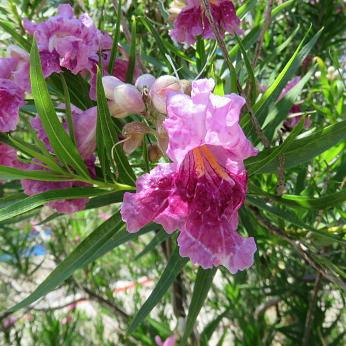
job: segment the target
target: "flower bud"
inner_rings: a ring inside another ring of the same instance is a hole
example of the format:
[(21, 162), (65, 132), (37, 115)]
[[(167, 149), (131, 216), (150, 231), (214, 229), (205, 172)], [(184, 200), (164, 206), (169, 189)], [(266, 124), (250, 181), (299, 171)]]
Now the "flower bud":
[(162, 152), (160, 148), (157, 144), (150, 144), (148, 147), (148, 157), (149, 161), (154, 163), (155, 162), (159, 161), (159, 160), (162, 156)]
[(118, 86), (124, 84), (121, 80), (113, 76), (104, 76), (102, 79), (103, 88), (104, 88), (106, 98), (110, 100), (114, 100), (114, 89)]
[(140, 76), (136, 79), (135, 85), (140, 92), (143, 92), (145, 88), (146, 89), (150, 90), (156, 79), (153, 75), (149, 74), (144, 74)]
[(178, 79), (173, 76), (165, 75), (158, 78), (152, 86), (150, 92), (150, 96), (154, 106), (160, 113), (166, 114), (166, 101), (168, 93), (172, 91), (180, 91), (181, 87)]
[(139, 122), (130, 122), (132, 123), (128, 123), (123, 127), (122, 134), (124, 138), (125, 138), (123, 142), (123, 149), (125, 153), (129, 155), (130, 154), (137, 148), (141, 145), (145, 134), (150, 134), (151, 130), (146, 124)]
[(136, 87), (130, 84), (124, 84), (117, 86), (114, 90), (113, 99), (120, 109), (128, 114), (134, 113), (138, 114), (142, 113), (145, 109), (145, 105), (142, 98), (141, 94)]
[(167, 97), (170, 92), (174, 91), (179, 92), (179, 91), (189, 95), (191, 94), (192, 84), (189, 80), (179, 80), (172, 76), (166, 75), (158, 78), (153, 84), (149, 94), (153, 103), (154, 107), (161, 113), (166, 114), (167, 101)]

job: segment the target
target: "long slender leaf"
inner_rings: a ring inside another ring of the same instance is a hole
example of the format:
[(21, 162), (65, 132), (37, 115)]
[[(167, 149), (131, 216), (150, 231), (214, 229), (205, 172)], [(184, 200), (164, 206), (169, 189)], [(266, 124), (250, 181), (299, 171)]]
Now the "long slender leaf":
[(210, 287), (211, 289), (212, 282), (217, 270), (216, 268), (206, 270), (200, 267), (198, 271), (194, 287), (191, 301), (185, 327), (184, 333), (179, 345), (186, 345), (188, 339), (191, 334), (199, 313), (207, 297)]
[(167, 291), (179, 273), (187, 262), (187, 259), (179, 256), (178, 248), (176, 248), (174, 252), (170, 258), (166, 267), (163, 273), (156, 286), (146, 301), (137, 313), (129, 326), (128, 333), (132, 333), (144, 320), (151, 311), (158, 303)]
[[(285, 168), (290, 168), (309, 161), (335, 145), (342, 140), (345, 140), (346, 125), (346, 121), (343, 121), (336, 124), (332, 125), (320, 130), (316, 131), (310, 135), (303, 138), (294, 140), (284, 154), (285, 160)], [(257, 173), (271, 173), (277, 171), (278, 164), (278, 160), (276, 158), (258, 170)], [(246, 160), (246, 165), (251, 165), (264, 157), (276, 149), (268, 149), (270, 150), (265, 150), (257, 157)]]
[(265, 155), (258, 155), (260, 156), (256, 162), (257, 163), (249, 164), (247, 167), (250, 175), (252, 175), (264, 168), (271, 162), (277, 158), (281, 155), (283, 155), (285, 152), (296, 138), (301, 131), (304, 125), (304, 118), (302, 118), (284, 142), (284, 143), (270, 152), (269, 154)]
[(82, 268), (92, 261), (96, 259), (95, 253), (110, 240), (111, 237), (120, 232), (122, 226), (122, 222), (119, 213), (115, 213), (110, 219), (106, 221), (96, 229), (85, 239), (81, 243), (77, 248), (52, 271), (49, 275), (36, 289), (33, 293), (19, 303), (9, 309), (8, 312), (14, 312), (27, 306), (44, 296), (53, 290), (68, 278), (78, 269)]
[(6, 220), (34, 209), (43, 205), (51, 201), (60, 200), (68, 200), (82, 198), (86, 198), (101, 195), (107, 193), (108, 191), (100, 189), (89, 187), (78, 187), (74, 188), (70, 188), (59, 190), (51, 190), (34, 196), (28, 197), (4, 208), (0, 209), (0, 221)]
[(122, 0), (118, 0), (117, 14), (116, 19), (116, 24), (113, 35), (113, 43), (111, 51), (110, 59), (108, 69), (108, 74), (113, 75), (114, 66), (118, 48), (118, 44), (120, 36), (121, 15), (122, 10), (121, 5), (122, 7)]
[[(102, 83), (102, 77), (100, 69), (98, 69), (97, 76), (97, 97), (98, 107), (97, 142), (98, 146), (97, 150), (103, 161), (101, 165), (112, 165), (113, 163), (112, 150), (113, 152), (120, 180), (125, 183), (134, 184), (136, 177), (120, 145), (117, 145), (117, 130), (111, 118), (106, 99)], [(102, 168), (106, 171), (106, 167)]]
[(41, 119), (43, 126), (51, 144), (56, 154), (66, 165), (70, 165), (72, 167), (81, 175), (85, 177), (89, 177), (86, 166), (79, 153), (69, 137), (65, 131), (56, 114), (54, 106), (51, 100), (43, 74), (38, 50), (35, 39), (33, 43), (30, 56), (30, 75), (32, 87), (32, 92), (37, 110)]

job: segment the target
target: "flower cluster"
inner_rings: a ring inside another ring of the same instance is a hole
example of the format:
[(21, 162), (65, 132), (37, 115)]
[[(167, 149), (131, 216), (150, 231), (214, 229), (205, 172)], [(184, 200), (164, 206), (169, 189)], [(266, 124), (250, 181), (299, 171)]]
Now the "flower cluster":
[[(126, 83), (127, 66), (126, 53), (120, 48), (125, 59), (117, 59), (112, 74), (108, 75), (112, 42), (110, 37), (96, 28), (91, 19), (85, 14), (76, 19), (70, 5), (59, 5), (57, 15), (40, 24), (24, 20), (25, 31), (36, 37), (45, 77), (65, 70), (89, 78), (91, 100), (96, 98), (96, 66), (102, 58), (103, 74), (102, 81), (111, 115), (119, 119), (134, 114), (145, 117), (145, 121), (133, 121), (125, 124), (119, 142), (128, 156), (141, 145), (146, 134), (151, 136), (148, 155), (150, 162), (157, 162), (161, 157), (166, 156), (151, 172), (138, 178), (136, 185), (137, 193), (125, 193), (120, 213), (130, 232), (136, 232), (150, 222), (157, 222), (169, 233), (179, 230), (178, 243), (181, 256), (187, 257), (204, 268), (223, 265), (233, 274), (252, 265), (256, 247), (253, 237), (244, 238), (238, 232), (238, 211), (245, 199), (247, 188), (247, 174), (244, 164), (246, 158), (256, 155), (257, 151), (247, 139), (239, 124), (240, 113), (245, 101), (241, 96), (234, 94), (219, 96), (213, 94), (214, 80), (204, 79), (192, 82), (167, 75), (157, 78), (150, 74), (142, 74), (135, 68), (135, 84)], [(0, 59), (0, 132), (14, 131), (18, 122), (19, 107), (23, 105), (25, 92), (30, 92), (28, 54), (17, 47), (9, 47), (9, 58)], [(198, 36), (214, 38), (209, 21), (197, 0), (188, 0), (186, 4), (180, 1), (171, 36), (177, 41), (193, 44)], [(72, 107), (72, 118), (76, 146), (89, 171), (91, 177), (95, 177), (95, 163), (97, 107), (84, 110)], [(214, 0), (210, 2), (212, 14), (223, 36), (225, 32), (236, 33), (241, 32), (233, 3), (228, 0)], [(26, 195), (34, 195), (48, 191), (89, 185), (79, 181), (42, 181), (25, 179), (21, 182)], [(34, 159), (29, 163), (18, 163), (14, 149), (1, 143), (0, 148), (1, 157), (0, 164), (30, 170), (46, 170), (45, 164)], [(49, 206), (62, 213), (71, 213), (84, 209), (89, 199), (50, 201)], [(31, 119), (31, 126), (37, 137), (49, 152), (54, 155), (54, 151), (39, 117)], [(62, 123), (67, 134), (70, 128), (63, 119)]]

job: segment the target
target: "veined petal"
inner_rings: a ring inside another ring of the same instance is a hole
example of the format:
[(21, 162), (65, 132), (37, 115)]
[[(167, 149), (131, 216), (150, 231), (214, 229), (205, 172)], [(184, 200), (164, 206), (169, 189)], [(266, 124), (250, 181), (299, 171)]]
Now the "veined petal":
[(163, 225), (167, 232), (172, 232), (181, 226), (181, 218), (185, 211), (184, 203), (180, 200), (178, 196), (171, 196), (174, 189), (174, 182), (176, 170), (175, 164), (161, 164), (155, 168), (148, 174), (141, 176), (137, 181), (136, 185), (137, 189), (137, 193), (125, 193), (121, 211), (123, 221), (127, 223), (128, 232), (137, 232), (145, 225), (153, 221)]

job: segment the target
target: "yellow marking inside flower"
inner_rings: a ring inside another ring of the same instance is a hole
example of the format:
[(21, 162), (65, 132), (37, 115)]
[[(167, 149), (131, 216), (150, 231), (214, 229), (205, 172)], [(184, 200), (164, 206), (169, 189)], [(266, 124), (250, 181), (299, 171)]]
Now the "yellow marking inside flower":
[(193, 149), (193, 154), (196, 167), (196, 170), (199, 177), (203, 176), (205, 174), (205, 170), (202, 153), (201, 154), (200, 148), (197, 148)]
[(218, 0), (209, 0), (210, 3), (214, 5), (218, 5)]
[(197, 172), (199, 177), (205, 174), (206, 170), (204, 162), (206, 159), (215, 172), (217, 174), (223, 179), (225, 180), (229, 180), (229, 176), (225, 170), (220, 165), (215, 157), (206, 145), (201, 146), (201, 147), (193, 149), (193, 153)]

